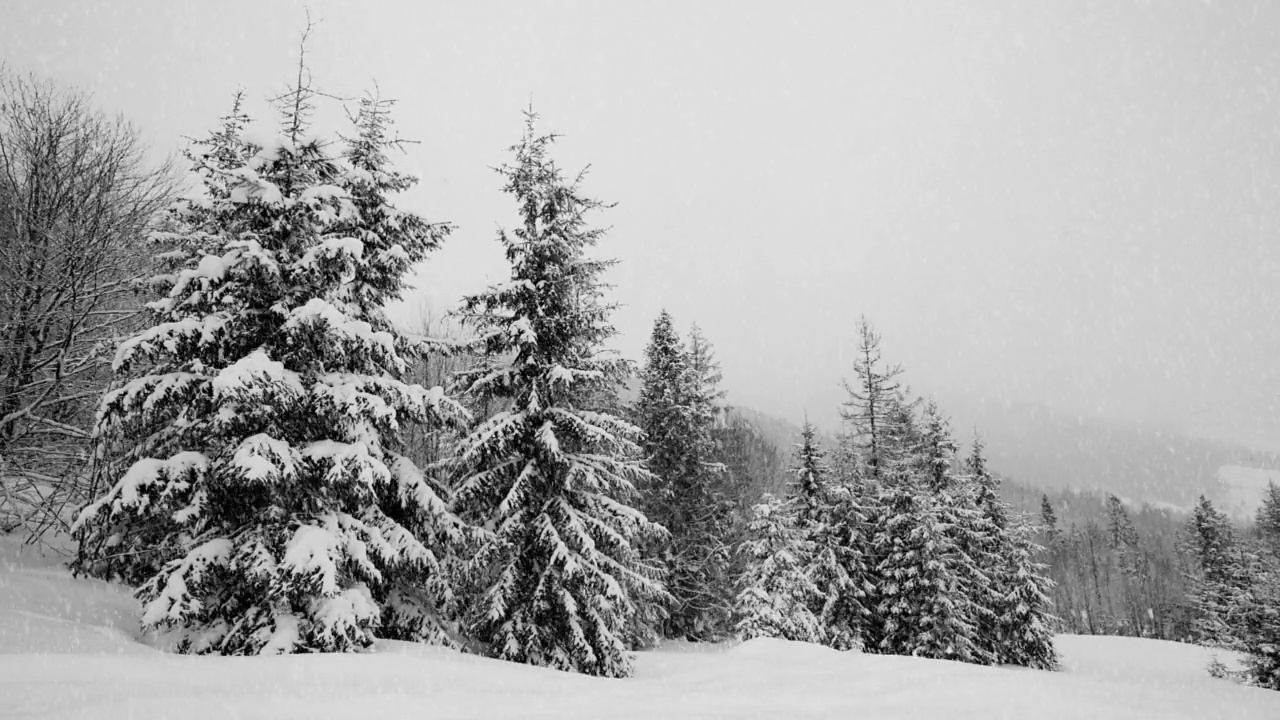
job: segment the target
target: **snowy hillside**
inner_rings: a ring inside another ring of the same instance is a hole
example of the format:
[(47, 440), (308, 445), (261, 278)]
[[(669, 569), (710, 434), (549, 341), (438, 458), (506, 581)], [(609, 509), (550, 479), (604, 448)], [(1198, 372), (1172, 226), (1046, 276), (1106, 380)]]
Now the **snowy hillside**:
[(1273, 482), (1280, 483), (1280, 471), (1233, 465), (1224, 465), (1217, 470), (1217, 478), (1226, 488), (1221, 505), (1222, 510), (1235, 518), (1250, 520), (1261, 505), (1269, 483)]
[(1268, 718), (1280, 718), (1280, 693), (1243, 687), (1205, 674), (1210, 651), (1193, 646), (1129, 638), (1065, 636), (1058, 638), (1067, 669), (1057, 673), (982, 667), (952, 662), (838, 652), (818, 646), (762, 639), (731, 646), (670, 645), (639, 655), (635, 679), (607, 680), (506, 663), (410, 643), (381, 642), (372, 653), (248, 658), (174, 656), (153, 650), (137, 638), (137, 605), (124, 587), (70, 577), (55, 561), (19, 549), (12, 540), (0, 538), (0, 714), (7, 718), (415, 718), (790, 718), (813, 717), (909, 718)]

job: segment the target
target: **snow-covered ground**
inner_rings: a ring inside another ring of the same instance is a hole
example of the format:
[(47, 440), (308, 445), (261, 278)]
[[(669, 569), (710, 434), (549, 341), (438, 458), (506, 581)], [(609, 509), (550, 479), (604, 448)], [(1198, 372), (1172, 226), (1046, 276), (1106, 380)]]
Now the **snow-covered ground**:
[(1258, 690), (1211, 677), (1204, 671), (1212, 653), (1194, 646), (1131, 638), (1063, 636), (1058, 639), (1066, 670), (1053, 673), (900, 657), (839, 653), (822, 647), (772, 640), (713, 646), (674, 644), (638, 656), (636, 678), (605, 680), (516, 665), (408, 643), (383, 642), (368, 654), (247, 658), (185, 657), (159, 652), (142, 643), (136, 628), (140, 608), (124, 587), (72, 577), (53, 560), (22, 550), (10, 539), (0, 538), (0, 718), (308, 718), (955, 718), (1181, 718), (1280, 719), (1280, 692)]

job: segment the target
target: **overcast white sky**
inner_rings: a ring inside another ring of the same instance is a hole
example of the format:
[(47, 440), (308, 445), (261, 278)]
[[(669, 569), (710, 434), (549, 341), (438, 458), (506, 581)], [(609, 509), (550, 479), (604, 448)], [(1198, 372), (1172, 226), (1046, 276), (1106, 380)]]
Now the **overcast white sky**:
[[(855, 320), (866, 313), (883, 333), (886, 356), (904, 363), (911, 387), (961, 411), (978, 401), (1041, 402), (1071, 414), (1163, 422), (1202, 434), (1280, 449), (1280, 154), (1280, 3), (1274, 2), (700, 2), (312, 2), (311, 67), (317, 84), (335, 94), (356, 95), (377, 80), (384, 96), (398, 98), (402, 134), (422, 140), (401, 163), (424, 180), (403, 205), (460, 228), (423, 271), (421, 294), (438, 309), (506, 273), (493, 236), (514, 214), (491, 169), (520, 134), (520, 111), (532, 98), (546, 129), (562, 133), (557, 156), (567, 170), (591, 163), (587, 192), (619, 205), (598, 219), (613, 228), (600, 253), (623, 261), (614, 271), (619, 350), (638, 359), (657, 311), (665, 306), (682, 326), (696, 321), (716, 346), (733, 401), (796, 420), (807, 410), (820, 423), (834, 424), (839, 378), (850, 373)], [(0, 31), (0, 55), (10, 66), (91, 90), (102, 108), (129, 116), (162, 153), (214, 126), (238, 86), (260, 103), (290, 80), (305, 14), (303, 2), (222, 1), (6, 0)]]

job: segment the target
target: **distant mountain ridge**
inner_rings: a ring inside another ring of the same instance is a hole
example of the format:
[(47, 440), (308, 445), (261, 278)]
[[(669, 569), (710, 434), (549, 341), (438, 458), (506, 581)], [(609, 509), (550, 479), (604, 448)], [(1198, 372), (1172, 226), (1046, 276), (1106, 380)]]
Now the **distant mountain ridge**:
[[(967, 455), (972, 433), (962, 429), (976, 427), (984, 439), (990, 468), (1024, 487), (1040, 491), (1085, 490), (1115, 494), (1132, 503), (1189, 509), (1201, 493), (1230, 513), (1241, 518), (1251, 515), (1269, 478), (1280, 482), (1280, 455), (1250, 450), (1246, 446), (1195, 437), (1179, 431), (1145, 425), (1070, 416), (1037, 404), (1010, 404), (983, 408), (953, 417), (952, 425), (962, 456)], [(792, 422), (751, 408), (734, 406), (729, 411), (755, 426), (781, 452), (788, 454), (799, 439), (800, 428)], [(832, 449), (836, 438), (822, 431), (823, 444)]]
[[(1250, 450), (1246, 446), (1196, 437), (1179, 431), (1142, 424), (1070, 416), (1041, 405), (1014, 403), (965, 408), (951, 418), (961, 455), (967, 455), (972, 433), (965, 428), (977, 428), (984, 440), (991, 469), (1027, 488), (1052, 491), (1072, 489), (1112, 493), (1138, 505), (1144, 503), (1189, 509), (1201, 493), (1237, 518), (1251, 515), (1268, 478), (1280, 483), (1280, 454)], [(792, 421), (730, 402), (726, 409), (726, 419), (737, 417), (755, 427), (788, 462), (802, 429)], [(832, 450), (837, 440), (829, 430), (819, 428), (822, 444)]]
[(1039, 405), (1014, 404), (981, 410), (971, 418), (985, 440), (990, 466), (1002, 474), (1034, 487), (1051, 490), (1070, 488), (1096, 490), (1113, 493), (1136, 502), (1164, 503), (1188, 509), (1202, 493), (1217, 504), (1230, 504), (1237, 513), (1250, 512), (1231, 483), (1219, 474), (1222, 467), (1237, 466), (1265, 471), (1280, 470), (1280, 455), (1250, 450), (1243, 446), (1195, 437), (1182, 432), (1141, 424), (1072, 417)]

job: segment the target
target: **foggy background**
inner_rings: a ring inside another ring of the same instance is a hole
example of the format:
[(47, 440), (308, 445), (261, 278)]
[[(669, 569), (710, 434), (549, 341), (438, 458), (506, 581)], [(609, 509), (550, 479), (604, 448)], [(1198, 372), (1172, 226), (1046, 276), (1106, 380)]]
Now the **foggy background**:
[(273, 120), (266, 102), (292, 81), (307, 7), (317, 23), (307, 57), (318, 88), (352, 98), (377, 82), (383, 96), (401, 100), (395, 116), (401, 135), (421, 141), (395, 162), (423, 179), (401, 206), (460, 227), (419, 273), (419, 293), (394, 310), (402, 320), (451, 308), (460, 296), (508, 274), (494, 237), (516, 217), (494, 171), (521, 132), (521, 110), (532, 101), (545, 130), (561, 133), (554, 157), (570, 173), (590, 163), (585, 194), (619, 204), (594, 220), (611, 228), (598, 253), (621, 261), (607, 278), (615, 285), (617, 348), (638, 361), (658, 310), (666, 307), (683, 329), (696, 321), (716, 348), (731, 403), (835, 430), (841, 377), (851, 376), (856, 318), (865, 314), (882, 334), (885, 359), (903, 364), (913, 392), (936, 396), (965, 440), (973, 423), (985, 425), (994, 456), (1009, 452), (1027, 418), (1148, 427), (1279, 452), (1280, 266), (1277, 135), (1280, 118), (1280, 2), (690, 3), (489, 2), (445, 3), (7, 0), (0, 30), (0, 56), (11, 68), (91, 90), (98, 106), (132, 119), (161, 157), (214, 127), (241, 86), (257, 119)]

